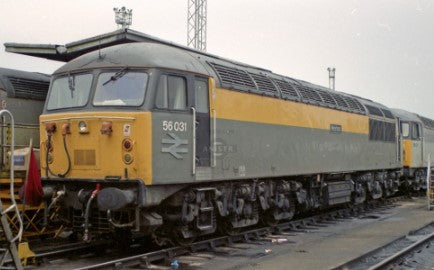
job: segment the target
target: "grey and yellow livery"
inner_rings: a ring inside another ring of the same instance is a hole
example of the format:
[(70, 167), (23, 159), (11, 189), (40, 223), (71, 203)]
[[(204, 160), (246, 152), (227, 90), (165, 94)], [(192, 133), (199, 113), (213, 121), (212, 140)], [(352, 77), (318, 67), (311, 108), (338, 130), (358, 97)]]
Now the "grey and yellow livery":
[[(290, 219), (298, 212), (345, 203), (358, 203), (394, 194), (404, 179), (410, 187), (419, 180), (424, 162), (417, 161), (407, 164), (409, 153), (406, 149), (402, 126), (404, 119), (386, 107), (372, 101), (328, 89), (258, 68), (185, 48), (151, 43), (134, 43), (115, 46), (86, 54), (65, 65), (55, 72), (43, 114), (40, 118), (42, 172), (46, 190), (51, 190), (55, 200), (63, 206), (65, 219), (87, 239), (90, 233), (121, 231), (150, 234), (160, 243), (167, 239), (183, 242), (213, 232), (218, 228), (227, 233), (262, 222), (270, 224)], [(419, 123), (420, 131), (434, 137), (421, 121), (411, 121)], [(426, 147), (423, 156), (434, 149)], [(416, 170), (405, 170), (404, 166)]]

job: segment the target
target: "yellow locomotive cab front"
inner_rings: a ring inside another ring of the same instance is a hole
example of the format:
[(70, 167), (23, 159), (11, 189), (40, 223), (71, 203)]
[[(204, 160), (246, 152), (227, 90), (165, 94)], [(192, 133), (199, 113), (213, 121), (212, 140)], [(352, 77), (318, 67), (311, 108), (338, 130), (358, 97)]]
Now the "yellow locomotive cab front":
[(151, 165), (151, 112), (84, 112), (82, 113), (51, 114), (40, 116), (41, 130), (41, 166), (42, 176), (49, 177), (64, 177), (82, 179), (88, 178), (90, 174), (95, 179), (114, 179), (118, 180), (129, 179), (140, 179), (151, 185), (152, 180)]

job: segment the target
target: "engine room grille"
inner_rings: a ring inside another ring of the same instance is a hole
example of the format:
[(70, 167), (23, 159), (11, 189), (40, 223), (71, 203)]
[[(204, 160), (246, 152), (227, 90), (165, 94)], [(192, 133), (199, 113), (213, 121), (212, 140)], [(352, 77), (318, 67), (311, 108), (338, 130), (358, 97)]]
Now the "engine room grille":
[(220, 79), (223, 85), (226, 85), (230, 87), (228, 88), (234, 88), (232, 87), (240, 86), (244, 88), (249, 88), (256, 89), (256, 86), (252, 79), (248, 74), (247, 72), (242, 70), (230, 67), (219, 65), (214, 63), (210, 63), (216, 72)]
[(369, 122), (369, 139), (374, 141), (395, 142), (396, 140), (396, 127), (395, 123), (391, 123), (372, 119), (370, 119)]
[(381, 109), (381, 110), (386, 118), (393, 119), (394, 119), (394, 117), (392, 113), (390, 113), (392, 112), (386, 109)]
[(240, 67), (227, 66), (211, 62), (207, 62), (213, 69), (217, 75), (222, 87), (229, 89), (253, 92), (257, 94), (264, 94), (278, 97), (278, 89), (282, 93), (282, 98), (286, 99), (295, 100), (320, 106), (330, 108), (366, 115), (366, 108), (355, 98), (340, 94), (334, 91), (330, 91), (303, 83), (302, 81), (291, 79), (294, 83), (288, 82), (285, 77), (277, 78), (272, 78), (263, 73), (252, 73), (251, 69), (245, 70)]
[(364, 107), (357, 99), (353, 98), (352, 97), (353, 102), (358, 106), (360, 112), (365, 113), (366, 111)]
[(255, 82), (258, 87), (258, 89), (260, 92), (264, 92), (269, 93), (274, 95), (277, 94), (277, 89), (269, 78), (263, 75), (251, 73), (249, 71), (250, 76), (253, 78)]
[(273, 79), (274, 83), (277, 85), (284, 96), (288, 96), (292, 97), (299, 98), (299, 96), (294, 87), (289, 83), (283, 80)]
[(378, 116), (383, 117), (383, 115), (382, 111), (378, 108), (370, 105), (366, 105), (366, 107), (368, 110), (369, 114)]
[(434, 129), (434, 121), (430, 119), (425, 117), (419, 116), (423, 123), (425, 127), (429, 128), (430, 129)]
[(339, 107), (345, 108), (349, 108), (348, 104), (345, 101), (342, 97), (342, 96), (338, 94), (333, 94), (332, 92), (331, 96), (332, 95), (336, 102)]
[(96, 164), (96, 157), (95, 150), (74, 150), (74, 165), (79, 166), (95, 166)]
[(49, 87), (49, 82), (46, 82), (34, 80), (18, 78), (14, 77), (8, 77), (9, 80), (14, 90), (16, 98), (26, 98), (40, 100), (45, 100)]
[(332, 105), (333, 107), (337, 106), (336, 102), (330, 94), (324, 91), (317, 91), (318, 93), (321, 97), (324, 103), (327, 104)]
[(321, 97), (315, 90), (305, 86), (299, 85), (297, 85), (297, 89), (301, 95), (302, 98), (307, 101), (311, 101), (315, 103), (319, 103), (323, 102), (323, 101)]
[(348, 107), (352, 110), (357, 111), (361, 111), (360, 106), (359, 108), (358, 104), (355, 99), (351, 98), (352, 97), (343, 96), (343, 98), (348, 105)]

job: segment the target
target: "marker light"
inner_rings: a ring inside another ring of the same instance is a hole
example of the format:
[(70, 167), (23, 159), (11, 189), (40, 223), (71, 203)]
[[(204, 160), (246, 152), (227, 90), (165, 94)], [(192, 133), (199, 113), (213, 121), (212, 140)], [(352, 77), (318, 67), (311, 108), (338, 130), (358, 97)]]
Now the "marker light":
[(129, 164), (131, 164), (133, 161), (133, 157), (132, 155), (127, 153), (128, 154), (125, 154), (123, 159), (124, 163)]
[(62, 126), (62, 135), (70, 134), (71, 133), (70, 130), (70, 123), (64, 123)]
[(100, 129), (101, 134), (106, 135), (111, 135), (113, 131), (112, 128), (112, 122), (110, 121), (104, 121), (103, 123), (102, 121), (101, 131)]
[(85, 121), (80, 121), (78, 125), (79, 130), (79, 134), (80, 133), (84, 134), (89, 132), (88, 131), (87, 125)]
[(131, 151), (133, 146), (133, 144), (131, 140), (129, 139), (124, 139), (122, 145), (124, 150), (127, 151)]
[(52, 122), (49, 122), (45, 124), (45, 128), (47, 133), (49, 134), (53, 134), (56, 130), (56, 123)]

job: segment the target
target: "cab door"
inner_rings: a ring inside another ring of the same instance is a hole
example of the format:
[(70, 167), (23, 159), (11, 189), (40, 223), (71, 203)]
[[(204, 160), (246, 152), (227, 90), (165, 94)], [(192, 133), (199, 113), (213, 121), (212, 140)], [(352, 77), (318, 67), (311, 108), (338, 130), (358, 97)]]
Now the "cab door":
[(210, 141), (210, 121), (209, 98), (208, 83), (207, 78), (195, 77), (194, 84), (194, 104), (195, 122), (195, 128), (196, 134), (195, 139), (196, 147), (195, 163), (199, 170), (202, 167), (210, 167), (210, 158), (211, 154)]
[(412, 122), (411, 128), (412, 150), (413, 154), (412, 155), (412, 167), (422, 167), (423, 165), (423, 138), (421, 132), (422, 132), (421, 128), (421, 124), (416, 122)]
[(411, 123), (412, 122), (400, 121), (400, 136), (402, 147), (402, 163), (404, 167), (412, 167), (412, 156), (413, 142), (411, 136)]

